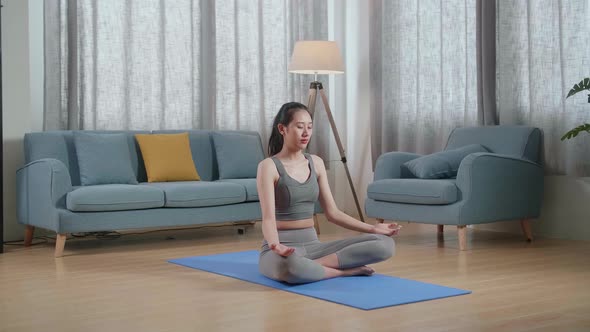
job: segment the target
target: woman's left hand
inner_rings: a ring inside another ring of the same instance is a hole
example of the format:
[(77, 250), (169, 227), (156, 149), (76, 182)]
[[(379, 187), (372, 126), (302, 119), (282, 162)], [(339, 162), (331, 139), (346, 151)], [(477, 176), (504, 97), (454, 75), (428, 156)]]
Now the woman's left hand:
[(401, 225), (399, 225), (396, 223), (379, 223), (373, 226), (373, 233), (376, 234), (380, 234), (384, 235), (389, 236), (397, 235), (400, 229), (401, 229)]

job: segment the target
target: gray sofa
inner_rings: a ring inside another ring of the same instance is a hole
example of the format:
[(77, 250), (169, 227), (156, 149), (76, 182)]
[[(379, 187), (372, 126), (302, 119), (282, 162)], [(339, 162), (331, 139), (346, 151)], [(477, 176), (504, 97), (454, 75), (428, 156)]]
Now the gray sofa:
[[(255, 132), (190, 130), (186, 131), (161, 131), (152, 133), (188, 132), (193, 159), (201, 181), (147, 183), (146, 171), (140, 150), (134, 135), (138, 133), (150, 134), (144, 131), (104, 131), (92, 133), (125, 133), (128, 142), (132, 165), (138, 184), (109, 184), (82, 186), (73, 131), (56, 131), (29, 133), (24, 136), (26, 165), (17, 171), (17, 216), (19, 223), (26, 225), (25, 243), (30, 244), (35, 226), (56, 232), (56, 257), (62, 256), (67, 233), (121, 230), (154, 227), (164, 227), (261, 220), (261, 214), (256, 187), (255, 172), (257, 161), (265, 158), (259, 134)], [(223, 166), (218, 163), (219, 149), (224, 149), (223, 140), (214, 141), (214, 135), (237, 135), (248, 135), (249, 146), (229, 159), (226, 152)], [(219, 178), (223, 168), (248, 167), (250, 174), (245, 178)]]

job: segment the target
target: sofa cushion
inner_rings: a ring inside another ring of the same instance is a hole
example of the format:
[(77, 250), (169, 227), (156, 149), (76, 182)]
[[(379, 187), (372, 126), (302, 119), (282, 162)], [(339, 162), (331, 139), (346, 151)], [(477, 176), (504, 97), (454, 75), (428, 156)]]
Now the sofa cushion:
[(430, 205), (437, 204), (441, 205), (455, 203), (458, 198), (458, 190), (453, 179), (383, 179), (371, 183), (368, 187), (368, 197), (374, 200), (401, 203), (424, 204)]
[(409, 161), (403, 164), (417, 177), (424, 179), (450, 178), (456, 176), (461, 162), (467, 155), (478, 152), (489, 152), (486, 148), (478, 144), (473, 144), (454, 149), (435, 153), (417, 158)]
[(78, 161), (80, 176), (80, 183), (83, 185), (112, 184), (138, 184), (137, 179), (132, 167), (131, 158), (126, 134), (102, 134), (82, 132), (77, 132), (74, 132), (74, 144), (76, 148), (76, 153)]
[(256, 178), (258, 165), (264, 158), (264, 153), (259, 136), (229, 132), (214, 132), (212, 135), (218, 164), (219, 174), (219, 179)]
[(257, 191), (257, 186), (256, 179), (225, 179), (221, 180), (218, 180), (218, 182), (224, 182), (233, 183), (241, 185), (245, 188), (246, 192), (246, 201), (259, 201), (259, 197)]
[(143, 183), (144, 186), (159, 188), (165, 192), (165, 207), (199, 207), (214, 206), (232, 204), (243, 202), (246, 200), (246, 189), (241, 185), (233, 183), (198, 181), (186, 181), (184, 182), (169, 182)]
[(76, 189), (68, 193), (66, 199), (66, 208), (71, 211), (82, 212), (133, 210), (164, 207), (164, 192), (158, 188), (136, 185), (114, 184), (108, 184), (104, 185), (84, 186)]
[(195, 166), (192, 156), (188, 133), (177, 134), (137, 134), (136, 138), (139, 144), (145, 165), (149, 182), (178, 181), (190, 181), (201, 180)]

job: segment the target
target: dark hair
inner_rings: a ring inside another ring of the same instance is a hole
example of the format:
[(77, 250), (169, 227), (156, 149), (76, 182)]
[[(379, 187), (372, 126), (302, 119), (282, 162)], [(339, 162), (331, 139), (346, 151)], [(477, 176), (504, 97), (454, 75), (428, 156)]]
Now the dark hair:
[(272, 156), (280, 152), (283, 146), (283, 137), (277, 128), (279, 124), (286, 126), (291, 122), (293, 118), (293, 114), (300, 110), (304, 110), (309, 113), (307, 106), (297, 102), (290, 102), (283, 104), (274, 119), (271, 134), (269, 139), (268, 150), (269, 156)]

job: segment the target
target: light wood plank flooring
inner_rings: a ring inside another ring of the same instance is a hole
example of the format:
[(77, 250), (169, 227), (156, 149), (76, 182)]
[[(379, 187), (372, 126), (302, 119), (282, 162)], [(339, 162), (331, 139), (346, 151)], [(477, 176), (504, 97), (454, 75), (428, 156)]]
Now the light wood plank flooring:
[[(403, 223), (404, 227), (397, 239), (397, 255), (388, 261), (373, 266), (379, 273), (472, 290), (474, 294), (368, 311), (361, 310), (166, 263), (168, 259), (188, 256), (257, 249), (262, 238), (259, 224), (240, 236), (232, 226), (194, 230), (174, 230), (138, 235), (130, 235), (117, 239), (81, 239), (67, 240), (64, 258), (53, 259), (53, 243), (41, 244), (29, 248), (6, 246), (7, 253), (0, 255), (0, 331), (332, 331), (590, 331), (590, 242), (538, 239), (532, 243), (526, 243), (523, 236), (477, 230), (468, 232), (468, 251), (459, 252), (455, 227), (446, 227), (443, 240), (436, 236), (436, 226)], [(322, 224), (321, 240), (332, 240), (353, 234)]]

